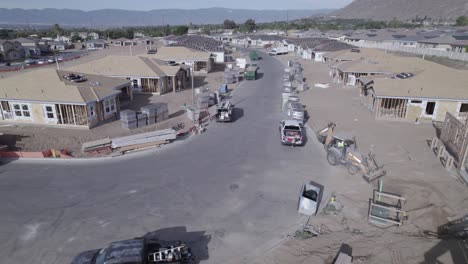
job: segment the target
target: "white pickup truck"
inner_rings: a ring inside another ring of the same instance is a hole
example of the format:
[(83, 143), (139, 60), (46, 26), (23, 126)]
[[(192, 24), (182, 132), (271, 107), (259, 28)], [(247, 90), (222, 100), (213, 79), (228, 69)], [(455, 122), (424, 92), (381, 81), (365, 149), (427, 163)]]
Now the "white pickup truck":
[(273, 47), (269, 53), (269, 55), (274, 56), (272, 55), (276, 55), (287, 54), (288, 52), (288, 47), (275, 47), (274, 49)]
[(297, 120), (284, 120), (280, 122), (280, 137), (282, 145), (300, 146), (304, 143), (303, 139), (303, 135), (302, 126)]

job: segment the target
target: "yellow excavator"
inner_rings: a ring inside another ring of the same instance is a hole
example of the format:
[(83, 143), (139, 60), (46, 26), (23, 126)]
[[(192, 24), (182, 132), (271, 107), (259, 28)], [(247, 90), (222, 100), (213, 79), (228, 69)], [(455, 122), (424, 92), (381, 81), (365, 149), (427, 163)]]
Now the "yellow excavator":
[(327, 160), (329, 164), (333, 166), (342, 165), (346, 167), (349, 174), (353, 175), (361, 173), (364, 179), (369, 183), (387, 174), (383, 167), (378, 165), (375, 159), (375, 155), (370, 152), (366, 155), (364, 155), (357, 150), (357, 146), (355, 138), (354, 138), (344, 134), (333, 133), (336, 126), (336, 123), (329, 123), (327, 127), (317, 132), (317, 139), (324, 145), (327, 152)]

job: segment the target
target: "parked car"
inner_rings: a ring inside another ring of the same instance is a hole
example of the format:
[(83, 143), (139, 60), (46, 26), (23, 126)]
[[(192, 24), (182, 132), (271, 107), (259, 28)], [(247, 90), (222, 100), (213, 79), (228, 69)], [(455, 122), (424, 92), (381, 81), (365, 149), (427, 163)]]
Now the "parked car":
[(180, 241), (172, 242), (163, 241), (155, 239), (143, 238), (136, 238), (134, 239), (126, 240), (110, 243), (106, 248), (86, 251), (81, 253), (72, 259), (71, 264), (95, 264), (118, 263), (146, 264), (155, 263), (173, 263), (188, 264), (193, 263), (194, 259), (188, 246)]
[(50, 63), (54, 63), (55, 62), (55, 58), (51, 57), (46, 60)]
[(31, 65), (36, 64), (36, 60), (32, 59), (27, 59), (23, 62), (27, 65)]
[(148, 50), (147, 53), (148, 54), (156, 54), (157, 52), (157, 50), (155, 49), (150, 49), (152, 50)]
[(56, 58), (58, 59), (57, 60), (60, 62), (64, 60), (65, 59), (61, 56)]
[(40, 59), (37, 61), (37, 65), (38, 64), (42, 65), (47, 63), (47, 60), (43, 59)]
[(298, 207), (298, 211), (299, 213), (304, 215), (311, 216), (316, 214), (319, 206), (320, 201), (319, 201), (321, 194), (321, 188), (316, 183), (311, 181), (307, 183), (302, 186), (299, 198)]
[(280, 137), (282, 145), (300, 146), (304, 143), (302, 127), (299, 121), (295, 120), (284, 120), (280, 122)]

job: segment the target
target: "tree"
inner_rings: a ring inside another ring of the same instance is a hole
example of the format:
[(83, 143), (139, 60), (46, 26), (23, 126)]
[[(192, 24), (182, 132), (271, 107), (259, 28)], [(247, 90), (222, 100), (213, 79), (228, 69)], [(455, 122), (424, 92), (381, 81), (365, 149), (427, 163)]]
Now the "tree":
[(182, 35), (187, 34), (187, 33), (189, 29), (187, 26), (180, 26), (176, 27), (173, 31), (174, 36), (175, 35), (180, 35), (178, 36)]
[(237, 26), (235, 22), (235, 21), (227, 19), (225, 19), (223, 25), (224, 23), (224, 29), (235, 29)]
[(244, 24), (245, 30), (250, 33), (251, 32), (252, 32), (256, 29), (256, 25), (255, 20), (251, 19), (248, 19)]
[(82, 40), (80, 36), (78, 34), (74, 34), (71, 38), (71, 41), (74, 43)]
[(168, 24), (163, 27), (163, 32), (164, 36), (167, 36), (171, 34), (171, 30), (169, 25)]
[(456, 21), (456, 26), (467, 26), (468, 24), (468, 17), (462, 16), (461, 16), (457, 18)]
[(208, 27), (204, 27), (201, 29), (201, 33), (205, 35), (210, 35), (210, 28)]
[(58, 24), (54, 24), (52, 28), (52, 30), (55, 34), (56, 36), (63, 35), (64, 31)]

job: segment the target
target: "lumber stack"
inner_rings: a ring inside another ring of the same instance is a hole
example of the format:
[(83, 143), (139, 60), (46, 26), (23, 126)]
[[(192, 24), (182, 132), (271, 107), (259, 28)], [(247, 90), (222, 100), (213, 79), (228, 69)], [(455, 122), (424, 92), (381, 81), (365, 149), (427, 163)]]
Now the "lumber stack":
[(151, 147), (160, 145), (168, 143), (176, 139), (177, 133), (174, 129), (165, 129), (161, 130), (133, 135), (119, 138), (112, 139), (112, 149), (122, 152), (138, 149)]
[(83, 143), (82, 146), (82, 152), (90, 154), (105, 154), (110, 152), (111, 150), (111, 142), (110, 138), (106, 138), (104, 139), (99, 140)]

